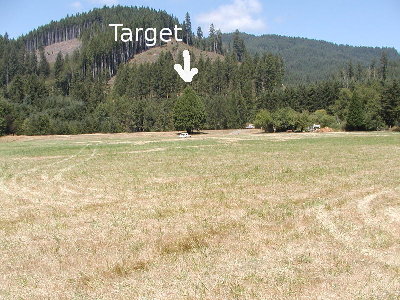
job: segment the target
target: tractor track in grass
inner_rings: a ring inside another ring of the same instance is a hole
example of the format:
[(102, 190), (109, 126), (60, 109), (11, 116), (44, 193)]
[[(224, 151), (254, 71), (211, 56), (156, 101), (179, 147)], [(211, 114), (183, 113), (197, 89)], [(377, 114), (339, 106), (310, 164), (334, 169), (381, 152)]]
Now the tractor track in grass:
[[(357, 252), (368, 257), (377, 262), (395, 267), (400, 267), (400, 245), (396, 244), (392, 245), (383, 249), (372, 248), (368, 243), (368, 238), (364, 239), (360, 239), (359, 232), (364, 231), (370, 231), (374, 232), (378, 230), (394, 238), (398, 237), (400, 223), (400, 219), (398, 213), (398, 207), (391, 206), (382, 208), (373, 215), (371, 207), (373, 203), (378, 202), (381, 196), (391, 195), (395, 199), (396, 195), (395, 191), (382, 190), (378, 192), (372, 193), (351, 203), (356, 206), (356, 211), (346, 208), (353, 212), (353, 219), (359, 218), (361, 224), (351, 224), (345, 229), (341, 228), (338, 224), (341, 212), (334, 210), (328, 210), (321, 206), (316, 210), (315, 214), (316, 218), (335, 240), (342, 244), (345, 249), (353, 252)], [(388, 218), (387, 210), (391, 212), (391, 218)]]
[[(15, 174), (9, 181), (8, 183), (3, 179), (1, 179), (0, 191), (12, 198), (20, 197), (22, 198), (26, 198), (30, 196), (37, 197), (43, 197), (43, 193), (39, 192), (33, 191), (32, 186), (27, 187), (22, 183), (18, 183), (18, 178), (22, 179), (27, 176), (35, 173), (41, 170), (45, 170), (49, 168), (71, 160), (79, 156), (90, 144), (87, 144), (81, 148), (80, 148), (78, 152), (65, 158), (43, 165), (24, 170)], [(47, 181), (48, 175), (43, 176), (42, 174), (42, 178)], [(39, 181), (36, 186), (41, 185)]]

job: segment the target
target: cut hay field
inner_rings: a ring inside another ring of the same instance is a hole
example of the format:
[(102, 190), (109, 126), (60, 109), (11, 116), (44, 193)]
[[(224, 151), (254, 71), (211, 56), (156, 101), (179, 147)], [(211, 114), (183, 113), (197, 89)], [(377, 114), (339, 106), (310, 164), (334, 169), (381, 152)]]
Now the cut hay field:
[(256, 130), (211, 131), (188, 139), (178, 139), (175, 133), (141, 133), (133, 134), (27, 137), (0, 137), (0, 299), (200, 299), (215, 300), (238, 299), (400, 299), (400, 134), (387, 132), (303, 134), (261, 134)]

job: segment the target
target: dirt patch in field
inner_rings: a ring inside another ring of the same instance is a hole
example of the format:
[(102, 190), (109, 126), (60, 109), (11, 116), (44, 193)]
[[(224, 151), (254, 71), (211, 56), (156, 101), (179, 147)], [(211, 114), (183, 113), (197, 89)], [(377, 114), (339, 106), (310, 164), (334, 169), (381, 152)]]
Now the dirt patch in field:
[(318, 132), (322, 133), (331, 132), (335, 132), (335, 130), (329, 127), (324, 127), (317, 131)]

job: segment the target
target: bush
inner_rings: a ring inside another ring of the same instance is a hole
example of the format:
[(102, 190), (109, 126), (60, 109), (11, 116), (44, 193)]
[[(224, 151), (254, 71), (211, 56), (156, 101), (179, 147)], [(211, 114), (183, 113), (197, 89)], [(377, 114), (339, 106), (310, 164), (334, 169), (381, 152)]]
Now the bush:
[(6, 100), (2, 99), (0, 99), (0, 136), (8, 134), (13, 133), (12, 128), (12, 124), (14, 121), (14, 113), (13, 108), (11, 103)]
[(334, 116), (330, 115), (323, 109), (319, 110), (318, 110), (311, 114), (310, 120), (312, 124), (317, 124), (321, 125), (321, 129), (323, 127), (337, 127), (338, 124), (336, 119)]
[(0, 136), (5, 135), (6, 133), (6, 123), (5, 118), (1, 115), (1, 111), (0, 113)]
[(272, 115), (269, 111), (264, 109), (264, 110), (259, 111), (256, 116), (254, 122), (256, 127), (261, 128), (266, 132), (273, 132), (274, 130), (274, 121)]
[(311, 122), (311, 117), (308, 111), (303, 111), (302, 113), (298, 113), (297, 116), (296, 125), (296, 129), (302, 132), (306, 130), (307, 128), (311, 126), (312, 120)]
[(68, 121), (57, 119), (51, 119), (50, 122), (50, 134), (67, 135), (71, 135), (83, 133), (85, 132), (83, 131), (85, 127), (82, 121), (72, 120), (74, 121)]
[(291, 108), (287, 107), (286, 108), (282, 108), (278, 110), (273, 113), (274, 125), (276, 131), (280, 131), (295, 130), (296, 128), (297, 123), (298, 119), (298, 113)]
[(300, 113), (288, 107), (282, 108), (272, 113), (267, 110), (260, 110), (257, 114), (255, 118), (255, 125), (259, 128), (263, 128), (266, 132), (281, 131), (293, 130), (300, 131), (304, 131), (313, 124), (319, 124), (323, 127), (337, 127), (338, 125), (335, 117), (330, 115), (324, 110), (318, 110), (311, 114), (307, 111), (304, 111)]
[(48, 116), (43, 114), (37, 114), (30, 117), (25, 120), (22, 126), (23, 128), (23, 133), (27, 135), (44, 135), (49, 134), (51, 133), (50, 120)]

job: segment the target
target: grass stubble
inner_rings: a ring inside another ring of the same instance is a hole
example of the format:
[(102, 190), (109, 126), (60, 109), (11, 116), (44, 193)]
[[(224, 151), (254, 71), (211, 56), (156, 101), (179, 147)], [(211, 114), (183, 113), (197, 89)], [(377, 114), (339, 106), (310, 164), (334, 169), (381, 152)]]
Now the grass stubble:
[(158, 133), (40, 137), (6, 137), (0, 139), (0, 299), (376, 299), (399, 299), (400, 292), (400, 135), (394, 133), (261, 134), (256, 131), (213, 131), (187, 139), (177, 139), (175, 133)]

